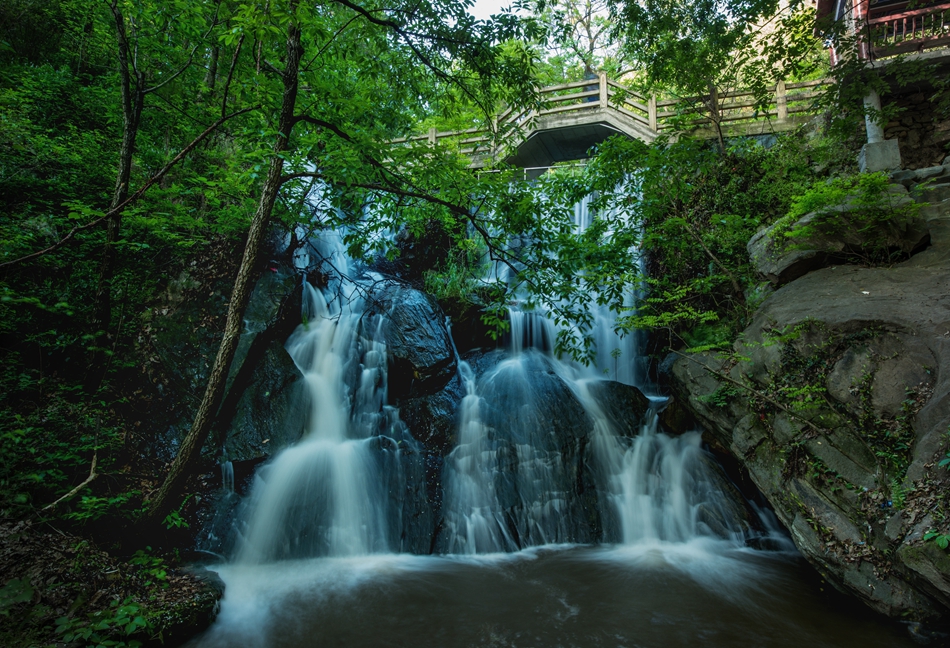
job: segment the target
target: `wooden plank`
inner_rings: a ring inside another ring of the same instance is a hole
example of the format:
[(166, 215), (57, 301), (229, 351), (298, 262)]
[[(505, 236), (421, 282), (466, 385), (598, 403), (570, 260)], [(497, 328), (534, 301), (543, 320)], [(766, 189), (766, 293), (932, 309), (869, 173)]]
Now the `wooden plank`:
[(729, 115), (721, 118), (721, 122), (737, 122), (741, 121), (756, 122), (764, 120), (767, 116), (772, 117), (778, 115), (778, 111), (770, 110), (768, 111), (764, 111), (757, 114)]
[(573, 100), (581, 99), (589, 97), (599, 97), (599, 90), (565, 95), (555, 96), (544, 100), (543, 103), (554, 103)]
[(539, 91), (542, 95), (555, 92), (588, 86), (597, 85), (597, 82), (594, 78), (589, 80), (586, 80), (551, 86), (544, 87)]
[(833, 80), (829, 79), (820, 79), (818, 80), (790, 83), (786, 83), (786, 89), (788, 90), (814, 87), (824, 85), (833, 85)]
[(917, 9), (896, 14), (887, 14), (867, 20), (867, 24), (872, 27), (876, 25), (893, 22), (897, 20), (901, 20), (933, 14), (938, 15), (950, 10), (950, 3), (943, 3), (943, 4)]
[(810, 92), (803, 92), (792, 94), (787, 94), (787, 102), (790, 103), (795, 102), (808, 101), (822, 96), (823, 92), (821, 91), (812, 91)]
[(785, 121), (788, 116), (788, 111), (786, 89), (784, 80), (777, 83), (775, 94), (775, 101), (777, 109), (777, 116), (780, 121)]
[(632, 106), (638, 110), (644, 113), (649, 113), (649, 105), (627, 100), (625, 100), (622, 105), (627, 106)]
[(650, 126), (650, 122), (649, 119), (621, 107), (615, 107), (615, 109), (624, 114), (630, 117), (638, 122), (648, 126)]
[(617, 83), (612, 80), (608, 80), (608, 86), (617, 90), (623, 93), (629, 97), (634, 97), (641, 101), (648, 101), (647, 97), (643, 95)]
[(895, 55), (908, 52), (915, 52), (919, 50), (938, 47), (950, 42), (950, 33), (937, 36), (907, 40), (895, 45), (889, 45), (882, 47), (875, 46), (872, 51), (876, 56), (883, 57)]
[(732, 110), (737, 109), (750, 108), (755, 106), (757, 102), (753, 100), (746, 101), (727, 103), (720, 105), (719, 109), (722, 111)]
[(577, 111), (578, 112), (582, 111), (599, 110), (600, 106), (599, 103), (581, 103), (579, 104), (574, 104), (547, 109), (540, 111), (539, 115), (547, 115), (565, 112)]

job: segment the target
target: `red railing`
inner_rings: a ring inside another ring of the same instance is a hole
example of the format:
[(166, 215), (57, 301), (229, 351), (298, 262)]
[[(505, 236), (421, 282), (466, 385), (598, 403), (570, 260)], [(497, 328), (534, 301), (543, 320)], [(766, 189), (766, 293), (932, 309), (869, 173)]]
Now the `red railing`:
[(928, 7), (886, 15), (882, 9), (880, 15), (874, 16), (876, 12), (872, 10), (866, 22), (866, 30), (870, 47), (866, 46), (861, 47), (863, 57), (867, 58), (869, 51), (872, 58), (878, 58), (943, 46), (950, 43), (950, 3), (943, 3)]

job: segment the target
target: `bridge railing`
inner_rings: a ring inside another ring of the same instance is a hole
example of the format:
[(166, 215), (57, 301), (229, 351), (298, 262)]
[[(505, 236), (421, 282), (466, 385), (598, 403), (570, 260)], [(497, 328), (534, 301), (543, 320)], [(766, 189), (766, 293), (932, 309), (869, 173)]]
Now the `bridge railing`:
[[(860, 47), (861, 58), (879, 58), (944, 46), (950, 43), (950, 3), (945, 2), (930, 6), (893, 13), (895, 7), (884, 7), (870, 10), (865, 23), (865, 36)], [(904, 8), (912, 7), (912, 3), (907, 3)]]
[[(506, 109), (495, 118), (492, 129), (478, 127), (457, 131), (442, 131), (432, 128), (426, 134), (392, 140), (393, 144), (421, 142), (449, 144), (466, 157), (477, 158), (495, 155), (505, 142), (527, 134), (537, 119), (553, 115), (593, 113), (604, 110), (615, 110), (656, 134), (683, 127), (683, 113), (691, 106), (716, 106), (718, 120), (721, 125), (741, 130), (744, 125), (760, 128), (765, 120), (780, 125), (787, 124), (797, 115), (814, 112), (814, 101), (832, 81), (827, 79), (792, 83), (780, 82), (770, 88), (771, 100), (762, 107), (752, 90), (743, 90), (692, 98), (662, 98), (642, 95), (601, 74), (596, 78), (546, 87), (540, 90), (540, 100), (537, 108)], [(688, 125), (701, 130), (717, 121), (708, 116), (687, 118)]]

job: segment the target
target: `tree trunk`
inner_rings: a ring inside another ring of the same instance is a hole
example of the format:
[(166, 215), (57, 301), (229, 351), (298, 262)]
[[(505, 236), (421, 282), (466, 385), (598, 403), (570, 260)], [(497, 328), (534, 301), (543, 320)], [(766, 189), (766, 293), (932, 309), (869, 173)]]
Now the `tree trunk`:
[[(164, 482), (152, 499), (143, 524), (148, 525), (160, 523), (174, 507), (188, 478), (199, 464), (201, 449), (207, 439), (224, 394), (227, 378), (243, 327), (243, 319), (252, 287), (259, 254), (282, 181), (283, 159), (281, 155), (288, 147), (290, 133), (295, 123), (294, 113), (298, 88), (298, 69), (303, 52), (300, 29), (292, 22), (288, 28), (286, 66), (282, 76), (284, 88), (274, 151), (263, 186), (260, 201), (251, 224), (244, 253), (231, 295), (224, 334), (208, 382), (203, 398), (190, 431), (183, 441)], [(293, 13), (296, 2), (290, 6)]]
[[(118, 50), (121, 98), (123, 113), (122, 140), (119, 155), (119, 164), (114, 191), (109, 207), (110, 211), (125, 201), (129, 194), (129, 185), (136, 141), (144, 104), (144, 79), (140, 72), (131, 65), (130, 46), (125, 27), (125, 19), (114, 3), (111, 8), (115, 21)], [(111, 300), (112, 286), (117, 264), (117, 244), (120, 238), (122, 213), (118, 212), (106, 221), (106, 239), (100, 265), (99, 278), (93, 313), (93, 327), (96, 349), (86, 381), (87, 391), (94, 391), (98, 388), (105, 371), (106, 357), (105, 351), (111, 325)]]
[(725, 155), (726, 149), (722, 127), (722, 116), (720, 108), (718, 89), (712, 81), (708, 81), (709, 97), (709, 109), (710, 117), (715, 129), (721, 155)]

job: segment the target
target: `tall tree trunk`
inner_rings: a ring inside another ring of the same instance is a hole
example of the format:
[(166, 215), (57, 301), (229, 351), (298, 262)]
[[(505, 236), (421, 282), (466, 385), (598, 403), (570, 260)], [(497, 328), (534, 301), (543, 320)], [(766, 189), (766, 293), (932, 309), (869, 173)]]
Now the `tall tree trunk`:
[[(295, 122), (294, 114), (299, 81), (298, 77), (299, 65), (303, 52), (300, 30), (295, 23), (288, 26), (286, 65), (283, 74), (283, 97), (277, 128), (278, 135), (263, 187), (259, 204), (251, 224), (244, 253), (231, 295), (224, 334), (208, 382), (203, 398), (190, 431), (183, 441), (162, 486), (152, 498), (143, 525), (153, 525), (161, 522), (174, 507), (186, 481), (198, 465), (201, 449), (207, 439), (224, 394), (227, 378), (243, 327), (243, 319), (252, 287), (259, 254), (282, 181), (283, 169), (282, 153), (288, 148), (290, 134)], [(291, 3), (292, 14), (297, 3)]]
[[(144, 77), (132, 64), (130, 48), (123, 15), (115, 2), (111, 7), (115, 22), (118, 51), (121, 99), (123, 114), (122, 140), (119, 155), (119, 164), (114, 191), (109, 207), (110, 212), (127, 199), (136, 141), (144, 105)], [(112, 287), (117, 265), (117, 244), (120, 239), (122, 213), (118, 212), (106, 221), (106, 239), (101, 259), (98, 284), (93, 313), (93, 327), (96, 350), (86, 384), (88, 390), (93, 391), (98, 388), (105, 371), (106, 358), (105, 349), (107, 345), (111, 323), (111, 303)]]

